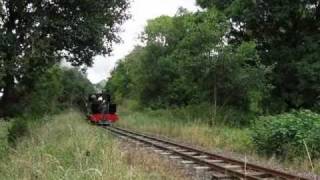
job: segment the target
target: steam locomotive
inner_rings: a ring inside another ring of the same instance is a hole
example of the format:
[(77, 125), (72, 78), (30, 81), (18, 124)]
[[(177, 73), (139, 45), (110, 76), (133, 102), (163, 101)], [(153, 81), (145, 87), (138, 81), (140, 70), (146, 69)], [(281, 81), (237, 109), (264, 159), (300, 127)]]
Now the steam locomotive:
[(111, 96), (109, 94), (103, 93), (97, 93), (95, 94), (90, 94), (88, 98), (89, 115), (88, 116), (89, 121), (95, 124), (103, 126), (108, 126), (114, 123), (119, 120), (119, 118), (117, 114), (116, 115), (117, 108), (116, 104), (113, 104), (111, 100)]

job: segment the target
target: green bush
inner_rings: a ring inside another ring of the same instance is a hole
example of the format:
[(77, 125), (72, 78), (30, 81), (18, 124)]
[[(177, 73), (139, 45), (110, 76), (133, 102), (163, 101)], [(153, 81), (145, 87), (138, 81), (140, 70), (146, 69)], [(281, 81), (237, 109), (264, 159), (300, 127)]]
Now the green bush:
[(15, 146), (17, 142), (20, 138), (29, 134), (28, 124), (26, 120), (22, 119), (15, 119), (11, 127), (8, 130), (8, 135), (7, 137), (9, 145), (15, 147)]
[(86, 108), (85, 101), (88, 94), (94, 92), (93, 86), (90, 82), (85, 76), (79, 69), (75, 69), (63, 68), (55, 66), (48, 70), (40, 76), (35, 84), (33, 92), (24, 97), (23, 106), (24, 104), (25, 108), (21, 108), (25, 114), (29, 115), (36, 117), (41, 117), (47, 114), (52, 114), (57, 113), (64, 109), (73, 108), (78, 108), (85, 112)]
[(253, 141), (257, 148), (257, 151), (268, 156), (275, 155), (283, 158), (302, 157), (306, 155), (307, 146), (309, 151), (312, 158), (320, 158), (320, 133), (318, 133), (320, 128), (320, 114), (315, 113), (308, 110), (303, 110), (301, 111), (295, 111), (288, 113), (272, 116), (261, 117), (254, 126), (251, 134)]

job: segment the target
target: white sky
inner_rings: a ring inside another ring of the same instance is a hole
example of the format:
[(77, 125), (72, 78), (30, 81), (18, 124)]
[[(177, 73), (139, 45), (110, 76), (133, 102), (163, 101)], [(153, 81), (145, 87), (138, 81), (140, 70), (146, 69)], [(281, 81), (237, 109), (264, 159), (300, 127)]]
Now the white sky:
[(162, 15), (166, 15), (173, 16), (177, 11), (179, 7), (183, 7), (191, 11), (195, 11), (199, 8), (195, 5), (197, 0), (133, 0), (129, 12), (132, 16), (122, 27), (123, 32), (120, 33), (120, 37), (122, 38), (123, 42), (114, 46), (114, 50), (111, 57), (107, 57), (99, 56), (95, 58), (95, 63), (93, 67), (88, 69), (88, 77), (92, 83), (97, 83), (101, 81), (110, 77), (110, 73), (114, 68), (118, 60), (126, 56), (129, 52), (133, 50), (134, 46), (139, 43), (138, 37), (140, 33), (144, 30), (145, 25), (147, 24), (147, 20), (155, 18)]

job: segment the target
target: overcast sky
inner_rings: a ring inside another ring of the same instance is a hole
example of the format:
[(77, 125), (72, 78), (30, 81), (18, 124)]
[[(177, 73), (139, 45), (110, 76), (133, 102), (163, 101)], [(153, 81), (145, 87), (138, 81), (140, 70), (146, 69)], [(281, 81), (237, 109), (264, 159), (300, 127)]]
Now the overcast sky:
[(111, 57), (105, 57), (99, 56), (95, 58), (95, 63), (93, 67), (88, 69), (88, 77), (92, 83), (96, 83), (101, 81), (110, 77), (110, 73), (114, 68), (118, 60), (122, 58), (129, 53), (133, 49), (135, 45), (139, 43), (138, 37), (140, 33), (144, 30), (145, 25), (147, 24), (147, 20), (163, 15), (168, 15), (173, 16), (177, 11), (179, 7), (183, 7), (191, 11), (195, 11), (199, 8), (195, 4), (195, 0), (133, 0), (129, 12), (133, 17), (125, 23), (122, 27), (123, 32), (120, 33), (123, 42), (114, 46), (114, 50)]

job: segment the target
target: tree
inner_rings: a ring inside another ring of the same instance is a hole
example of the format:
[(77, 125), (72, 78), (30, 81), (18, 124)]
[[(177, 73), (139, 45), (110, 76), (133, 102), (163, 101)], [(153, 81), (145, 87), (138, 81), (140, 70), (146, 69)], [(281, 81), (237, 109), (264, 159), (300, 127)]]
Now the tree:
[(116, 35), (119, 26), (127, 17), (126, 10), (128, 6), (128, 2), (124, 0), (54, 0), (0, 0), (0, 74), (4, 74), (1, 78), (2, 83), (0, 89), (3, 89), (3, 96), (0, 103), (2, 108), (7, 107), (15, 96), (17, 98), (17, 83), (22, 86), (31, 89), (34, 82), (34, 78), (47, 70), (47, 69), (63, 59), (76, 66), (85, 65), (91, 65), (93, 57), (100, 54), (109, 54), (112, 49), (112, 43), (120, 41)]
[(64, 84), (62, 82), (63, 79), (68, 77), (63, 77), (63, 73), (61, 69), (57, 66), (53, 66), (53, 67), (45, 71), (42, 75), (38, 77), (35, 83), (35, 87), (34, 91), (27, 95), (23, 97), (23, 102), (18, 105), (13, 107), (19, 107), (19, 109), (14, 109), (14, 113), (23, 113), (27, 112), (28, 115), (40, 115), (56, 112), (59, 108), (59, 98), (62, 94), (64, 90)]
[(85, 104), (87, 100), (87, 96), (95, 91), (93, 84), (86, 78), (86, 74), (82, 72), (77, 68), (62, 68), (62, 75), (61, 83), (63, 87), (63, 89), (62, 93), (59, 97), (59, 103), (66, 107), (77, 107), (81, 109), (81, 110), (85, 110)]
[(269, 88), (268, 86), (267, 73), (270, 72), (270, 67), (262, 65), (254, 42), (245, 42), (238, 45), (230, 45), (225, 42), (225, 36), (230, 28), (223, 14), (216, 10), (211, 9), (205, 12), (192, 13), (180, 10), (175, 17), (162, 16), (149, 21), (143, 34), (142, 39), (145, 43), (145, 47), (141, 47), (137, 48), (119, 63), (108, 82), (107, 88), (120, 97), (134, 97), (144, 106), (156, 108), (160, 108), (176, 106), (183, 106), (192, 104), (209, 103), (219, 106), (226, 106), (241, 107), (241, 111), (248, 112), (261, 113), (261, 100), (268, 92)]
[[(310, 108), (317, 107), (320, 101), (319, 97), (320, 91), (320, 74), (318, 73), (320, 69), (319, 53), (320, 45), (318, 41), (320, 37), (320, 3), (316, 0), (297, 1), (277, 0), (271, 0), (265, 1), (259, 0), (255, 1), (249, 0), (235, 0), (223, 1), (197, 0), (202, 7), (209, 8), (217, 8), (225, 13), (232, 24), (232, 28), (229, 34), (229, 43), (238, 44), (244, 41), (256, 41), (258, 51), (264, 65), (275, 65), (272, 83), (275, 87), (272, 93), (273, 100), (268, 99), (268, 102), (280, 101), (278, 104), (284, 104), (285, 108)], [(280, 109), (277, 104), (273, 109)]]
[(29, 115), (35, 115), (39, 116), (50, 113), (54, 113), (60, 110), (67, 108), (78, 108), (84, 111), (86, 107), (85, 102), (87, 98), (88, 94), (94, 92), (94, 87), (92, 83), (88, 80), (83, 72), (76, 68), (68, 68), (60, 67), (55, 65), (47, 70), (40, 76), (37, 79), (35, 83), (35, 87), (34, 91), (23, 97), (23, 100), (18, 107), (21, 109), (15, 111), (15, 113), (25, 113)]
[(208, 8), (217, 7), (218, 9), (222, 9), (227, 8), (230, 4), (230, 3), (234, 1), (235, 0), (197, 0), (197, 4), (201, 6), (203, 8)]
[(136, 46), (133, 51), (129, 54), (123, 59), (119, 61), (116, 68), (111, 72), (111, 78), (107, 82), (105, 86), (105, 91), (112, 93), (116, 100), (120, 101), (124, 98), (138, 99), (144, 87), (144, 82), (142, 82), (142, 78), (146, 75), (143, 68), (141, 63), (145, 57), (146, 50), (140, 46)]

